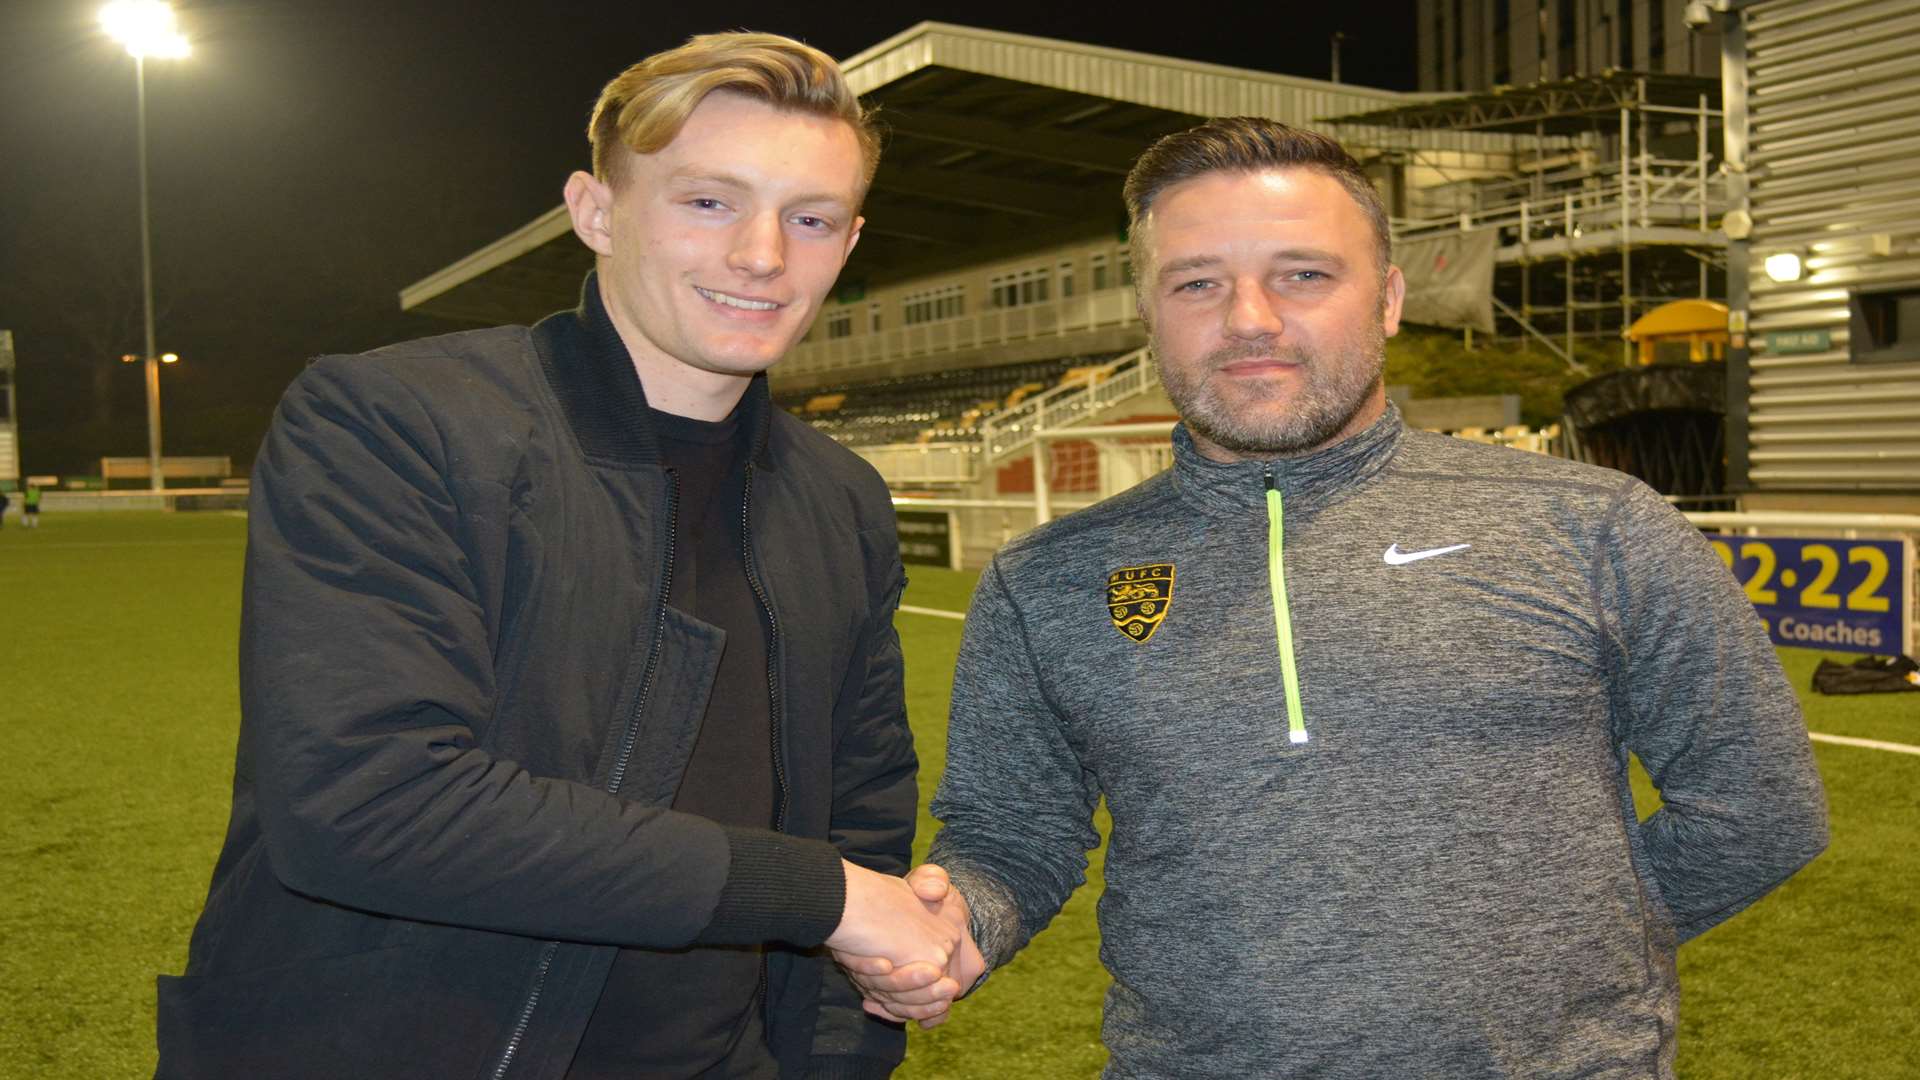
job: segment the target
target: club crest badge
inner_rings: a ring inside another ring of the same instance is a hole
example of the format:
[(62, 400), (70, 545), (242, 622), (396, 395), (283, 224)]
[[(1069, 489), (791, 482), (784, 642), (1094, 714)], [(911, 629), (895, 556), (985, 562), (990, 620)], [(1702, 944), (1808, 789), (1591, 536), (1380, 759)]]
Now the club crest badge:
[(1110, 617), (1116, 629), (1129, 639), (1141, 643), (1148, 642), (1165, 619), (1170, 609), (1176, 571), (1172, 564), (1152, 564), (1143, 566), (1119, 568), (1109, 575), (1107, 590)]

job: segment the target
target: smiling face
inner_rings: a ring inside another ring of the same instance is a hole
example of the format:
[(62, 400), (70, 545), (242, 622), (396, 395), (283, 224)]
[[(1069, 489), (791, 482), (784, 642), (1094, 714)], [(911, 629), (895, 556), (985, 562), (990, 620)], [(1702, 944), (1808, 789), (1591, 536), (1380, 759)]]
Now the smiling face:
[(583, 172), (569, 178), (566, 194), (576, 233), (596, 252), (602, 300), (631, 355), (651, 404), (665, 411), (712, 420), (727, 415), (753, 375), (773, 365), (805, 333), (858, 238), (864, 163), (857, 135), (844, 120), (774, 107), (740, 93), (712, 92), (695, 108), (676, 137), (656, 154), (628, 154), (615, 189)]
[(1384, 412), (1384, 339), (1397, 331), (1404, 284), (1396, 267), (1381, 273), (1372, 226), (1363, 211), (1336, 179), (1312, 168), (1286, 168), (1244, 172), (1212, 172), (1168, 187), (1155, 198), (1141, 233), (1149, 254), (1139, 284), (1142, 313), (1149, 323), (1163, 384), (1203, 455), (1223, 462), (1303, 454), (1333, 444), (1365, 428)]

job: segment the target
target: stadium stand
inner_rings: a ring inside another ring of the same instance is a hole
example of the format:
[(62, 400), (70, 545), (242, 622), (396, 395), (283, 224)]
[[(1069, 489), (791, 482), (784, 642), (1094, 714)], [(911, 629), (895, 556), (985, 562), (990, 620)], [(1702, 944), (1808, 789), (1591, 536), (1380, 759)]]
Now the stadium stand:
[(1113, 358), (1109, 356), (1068, 356), (1033, 362), (945, 371), (808, 390), (798, 394), (775, 393), (775, 402), (836, 440), (853, 447), (976, 438), (978, 420), (1067, 379), (1071, 373), (1097, 368)]

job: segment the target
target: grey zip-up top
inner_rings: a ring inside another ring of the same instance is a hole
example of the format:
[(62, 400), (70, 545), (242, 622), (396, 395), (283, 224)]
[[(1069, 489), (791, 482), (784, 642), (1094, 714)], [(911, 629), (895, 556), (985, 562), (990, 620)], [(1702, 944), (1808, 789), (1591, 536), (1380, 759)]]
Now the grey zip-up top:
[[(975, 592), (956, 675), (946, 772), (932, 810), (945, 824), (931, 851), (967, 896), (989, 965), (1006, 963), (1082, 881), (1095, 801), (1104, 794), (1114, 820), (1100, 916), (1102, 959), (1114, 977), (1103, 1018), (1110, 1077), (1671, 1077), (1677, 1009), (1674, 948), (1756, 900), (1824, 848), (1825, 804), (1796, 700), (1751, 606), (1699, 533), (1643, 484), (1615, 472), (1405, 429), (1393, 408), (1357, 437), (1299, 459), (1224, 465), (1202, 458), (1178, 428), (1175, 467), (1126, 493), (1024, 535), (999, 552)], [(1666, 805), (1637, 822), (1626, 777), (1629, 750), (1645, 764)]]

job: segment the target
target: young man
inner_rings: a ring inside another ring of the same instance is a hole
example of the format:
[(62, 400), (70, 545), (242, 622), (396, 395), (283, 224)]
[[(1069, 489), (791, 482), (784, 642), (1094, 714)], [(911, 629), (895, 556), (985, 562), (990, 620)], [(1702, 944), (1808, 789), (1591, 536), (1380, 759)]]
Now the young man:
[(903, 584), (888, 493), (870, 467), (771, 406), (763, 374), (803, 334), (860, 234), (859, 206), (878, 154), (873, 132), (830, 57), (782, 37), (729, 33), (700, 38), (632, 67), (607, 86), (589, 125), (595, 171), (572, 175), (564, 188), (576, 231), (597, 257), (577, 309), (525, 326), (452, 335), (316, 363), (287, 392), (256, 465), (241, 644), (242, 723), (231, 824), (183, 977), (160, 980), (159, 1075), (313, 1077), (886, 1076), (903, 1053), (900, 1030), (862, 1014), (858, 996), (816, 945), (942, 964), (961, 939), (901, 882), (915, 819), (915, 758), (903, 712), (900, 651), (890, 620)]
[[(1403, 291), (1379, 197), (1337, 143), (1269, 120), (1218, 119), (1154, 145), (1126, 184), (1140, 297), (1167, 390), (1181, 416), (1173, 468), (1136, 489), (1014, 540), (980, 578), (954, 682), (948, 765), (933, 812), (945, 822), (929, 857), (952, 877), (945, 913), (970, 920), (984, 960), (954, 971), (963, 984), (1010, 958), (1081, 883), (1095, 802), (1104, 795), (1114, 820), (1100, 912), (1103, 957), (1114, 977), (1103, 1022), (1112, 1076), (1671, 1077), (1677, 1016), (1676, 947), (1752, 903), (1824, 848), (1824, 800), (1795, 698), (1750, 604), (1696, 531), (1643, 484), (1614, 472), (1409, 430), (1382, 393), (1383, 340), (1397, 330)], [(862, 966), (878, 1011), (936, 1019), (949, 983), (915, 993), (924, 970)], [(1665, 806), (1639, 821), (1627, 783), (1629, 751), (1647, 767)], [(929, 898), (942, 896), (939, 869), (915, 872)]]
[[(39, 521), (39, 513), (43, 494), (37, 486), (30, 484), (26, 487), (23, 501), (22, 528), (32, 529), (37, 528)], [(0, 512), (4, 511), (4, 506), (0, 506)]]

